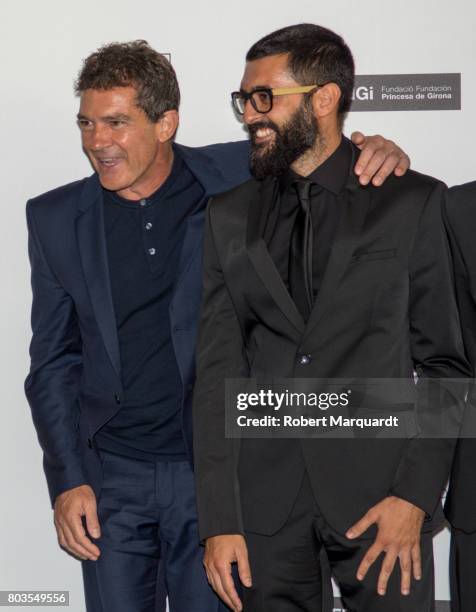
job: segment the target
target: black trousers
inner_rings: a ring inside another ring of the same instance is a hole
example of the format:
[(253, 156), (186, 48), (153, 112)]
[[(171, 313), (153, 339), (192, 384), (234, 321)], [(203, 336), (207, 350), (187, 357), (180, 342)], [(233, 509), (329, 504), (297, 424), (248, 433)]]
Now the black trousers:
[(451, 534), (450, 567), (451, 607), (452, 612), (474, 612), (476, 609), (476, 531), (469, 534), (453, 528)]
[(398, 562), (389, 581), (386, 596), (377, 595), (377, 580), (380, 570), (381, 558), (374, 564), (363, 581), (359, 582), (355, 576), (361, 560), (371, 544), (371, 540), (362, 538), (351, 541), (335, 531), (326, 523), (318, 508), (306, 475), (293, 509), (284, 526), (274, 536), (246, 533), (253, 583), (252, 588), (243, 590), (244, 612), (332, 612), (333, 604), (331, 581), (331, 573), (339, 585), (344, 605), (349, 612), (434, 612), (434, 579), (432, 533), (423, 533), (421, 540), (422, 568), (422, 580), (412, 582), (410, 596), (400, 595), (400, 574)]

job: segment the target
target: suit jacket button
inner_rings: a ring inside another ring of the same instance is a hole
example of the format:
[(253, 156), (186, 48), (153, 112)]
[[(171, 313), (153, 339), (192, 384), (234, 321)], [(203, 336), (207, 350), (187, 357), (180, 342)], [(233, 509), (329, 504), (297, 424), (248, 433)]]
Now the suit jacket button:
[(88, 446), (91, 450), (93, 447), (91, 438), (88, 438), (87, 443)]
[(119, 394), (116, 393), (114, 396), (114, 397), (116, 404), (120, 404), (121, 403), (121, 399), (119, 395)]
[(312, 356), (310, 355), (300, 355), (299, 358), (299, 364), (302, 365), (306, 365), (310, 364), (312, 360)]

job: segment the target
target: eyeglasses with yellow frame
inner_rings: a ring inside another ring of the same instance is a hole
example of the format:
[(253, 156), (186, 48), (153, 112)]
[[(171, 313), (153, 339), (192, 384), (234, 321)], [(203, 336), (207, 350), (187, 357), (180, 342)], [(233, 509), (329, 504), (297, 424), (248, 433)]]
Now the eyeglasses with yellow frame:
[(264, 114), (270, 112), (273, 107), (273, 101), (274, 97), (278, 96), (303, 93), (309, 93), (322, 87), (328, 83), (319, 84), (304, 86), (284, 87), (280, 88), (268, 88), (262, 87), (254, 89), (252, 92), (248, 93), (242, 90), (233, 92), (231, 95), (233, 107), (237, 114), (244, 115), (246, 103), (249, 100), (256, 111)]

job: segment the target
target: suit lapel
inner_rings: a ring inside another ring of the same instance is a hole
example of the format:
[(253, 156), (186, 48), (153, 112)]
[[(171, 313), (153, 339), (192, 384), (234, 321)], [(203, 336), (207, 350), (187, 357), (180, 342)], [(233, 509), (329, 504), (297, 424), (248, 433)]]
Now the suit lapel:
[(305, 335), (308, 335), (319, 322), (331, 304), (342, 277), (348, 266), (354, 251), (369, 208), (370, 198), (369, 190), (360, 186), (357, 179), (354, 175), (354, 160), (353, 158), (347, 185), (339, 197), (342, 213), (336, 233), (324, 276), (315, 304), (306, 326)]
[(93, 175), (86, 183), (80, 198), (76, 223), (76, 233), (82, 267), (89, 293), (93, 310), (108, 354), (112, 364), (118, 376), (121, 375), (119, 346), (111, 290), (105, 237), (101, 187), (97, 176)]
[(177, 278), (174, 288), (174, 297), (184, 279), (191, 262), (194, 258), (199, 255), (202, 244), (203, 238), (204, 212), (204, 206), (195, 213), (187, 218), (186, 224), (186, 228), (178, 267)]
[(246, 242), (248, 255), (258, 275), (272, 297), (283, 313), (300, 334), (305, 328), (304, 321), (286, 287), (273, 261), (263, 238), (264, 227), (270, 210), (275, 200), (279, 182), (275, 179), (269, 178), (260, 183), (255, 196), (250, 201), (248, 209), (247, 230)]
[[(87, 180), (79, 201), (76, 223), (76, 232), (82, 266), (93, 309), (106, 349), (116, 373), (121, 377), (120, 355), (111, 289), (105, 237), (101, 187), (97, 176), (94, 175)], [(196, 149), (174, 145), (175, 150), (181, 154), (187, 166), (197, 179), (204, 189), (204, 197), (188, 220), (177, 273), (177, 281), (174, 288), (174, 297), (184, 281), (189, 264), (199, 253), (202, 243), (202, 233), (205, 205), (210, 197), (234, 186), (217, 168), (210, 157)]]
[(356, 152), (354, 146), (352, 160), (346, 186), (339, 197), (342, 212), (321, 287), (307, 324), (305, 324), (274, 263), (263, 239), (263, 231), (271, 207), (275, 200), (278, 183), (275, 179), (270, 178), (263, 181), (252, 198), (248, 209), (247, 232), (246, 238), (248, 254), (254, 267), (266, 288), (284, 314), (299, 332), (308, 335), (319, 322), (331, 304), (336, 290), (355, 250), (370, 204), (370, 192), (359, 184), (354, 174)]
[(206, 205), (210, 197), (227, 189), (227, 184), (226, 180), (210, 158), (197, 149), (182, 146), (174, 143), (174, 151), (180, 155), (188, 168), (203, 188), (204, 194), (202, 199), (193, 213), (187, 218), (186, 227), (177, 274), (177, 280), (174, 287), (174, 298), (177, 294), (177, 291), (186, 277), (186, 273), (192, 260), (199, 255), (203, 240), (203, 235), (204, 216)]

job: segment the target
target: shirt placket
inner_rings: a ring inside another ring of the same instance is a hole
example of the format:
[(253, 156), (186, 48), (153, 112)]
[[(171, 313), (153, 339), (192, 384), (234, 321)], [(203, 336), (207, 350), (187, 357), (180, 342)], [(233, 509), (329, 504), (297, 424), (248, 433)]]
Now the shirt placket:
[(141, 212), (141, 221), (143, 240), (146, 256), (151, 273), (158, 273), (160, 266), (160, 256), (157, 243), (158, 237), (154, 214), (155, 206), (151, 206), (146, 199), (140, 200)]

